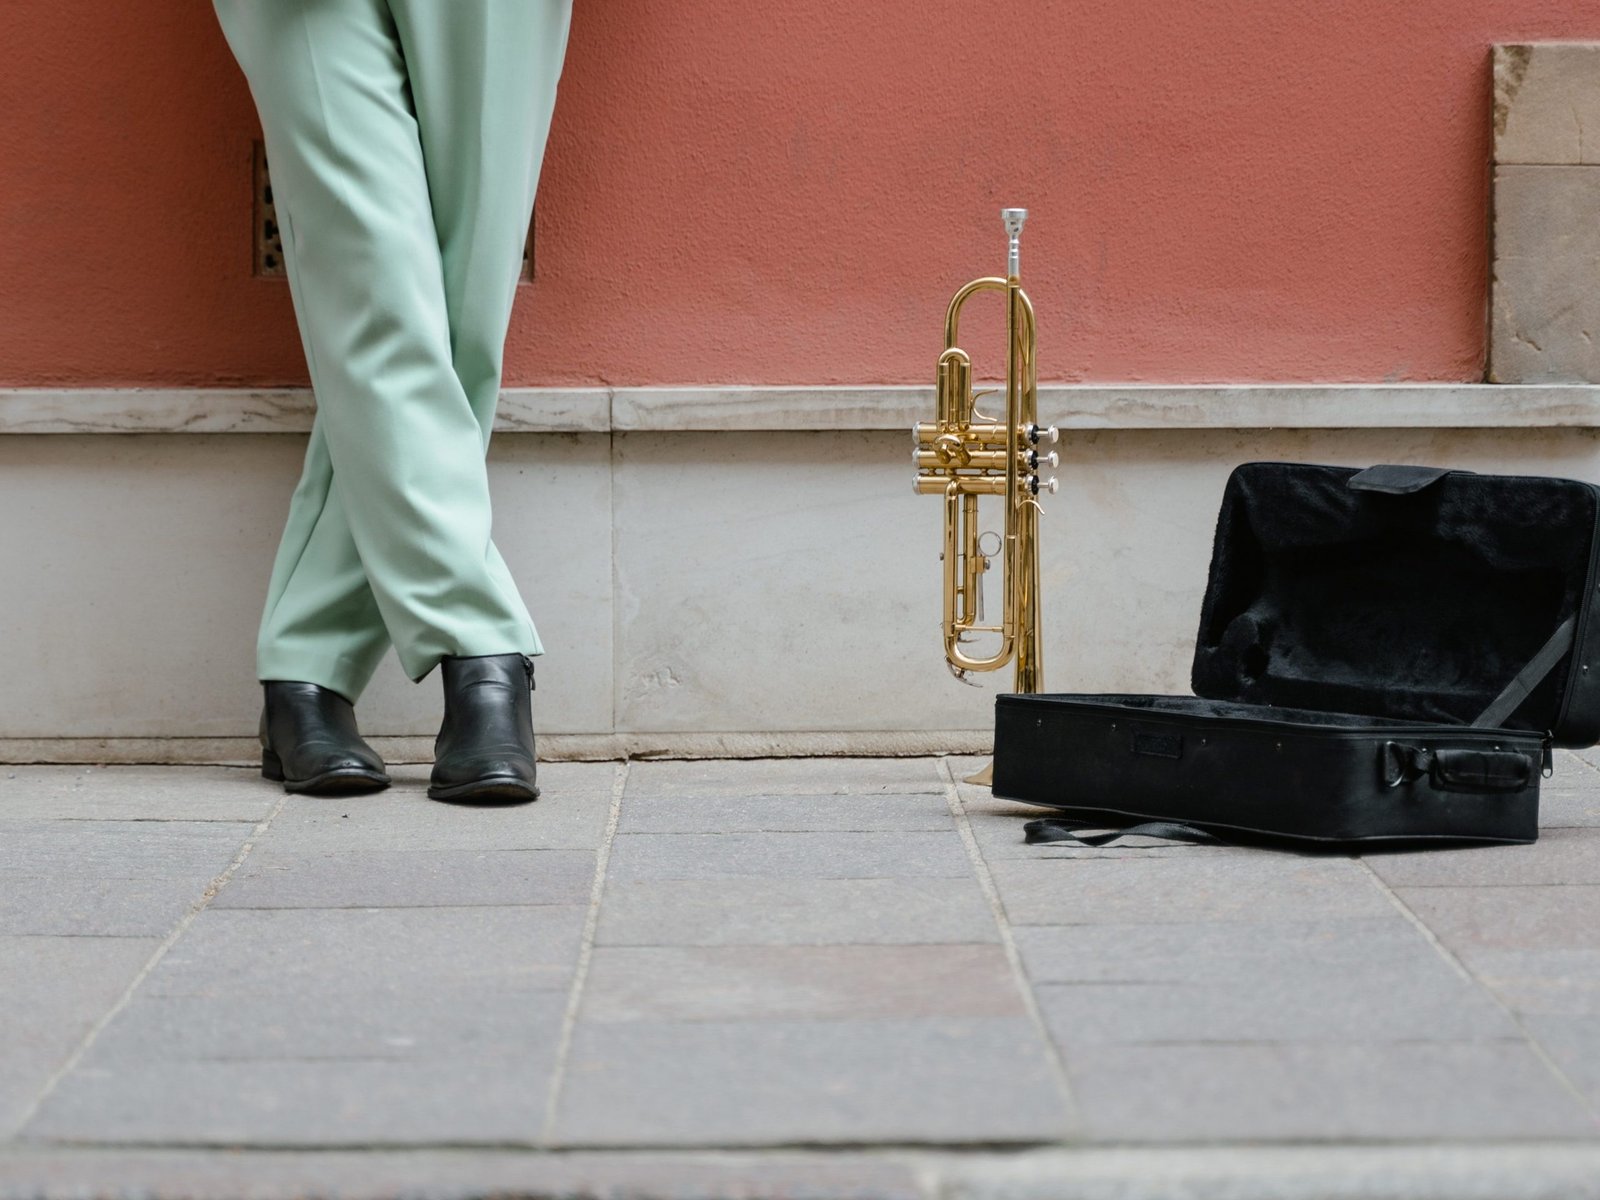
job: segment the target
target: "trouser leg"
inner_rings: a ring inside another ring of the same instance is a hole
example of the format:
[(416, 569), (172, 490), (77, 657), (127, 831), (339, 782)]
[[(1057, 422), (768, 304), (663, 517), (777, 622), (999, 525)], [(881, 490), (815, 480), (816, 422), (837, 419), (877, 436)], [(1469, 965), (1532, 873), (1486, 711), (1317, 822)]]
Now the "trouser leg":
[[(258, 663), (262, 677), (308, 679), (353, 696), (362, 689), (390, 636), (410, 677), (421, 678), (444, 654), (540, 653), (537, 636), (489, 534), (490, 512), (483, 460), (521, 234), (482, 294), (504, 295), (500, 306), (474, 301), (480, 286), (467, 279), (475, 255), (498, 258), (495, 248), (475, 249), (478, 232), (470, 213), (448, 209), (453, 191), (438, 187), (424, 145), (414, 88), (454, 68), (487, 86), (506, 69), (545, 74), (543, 90), (552, 94), (560, 57), (487, 48), (540, 29), (535, 18), (546, 3), (462, 3), (481, 39), (433, 44), (416, 54), (425, 71), (412, 80), (398, 22), (383, 0), (215, 0), (225, 33), (248, 78), (262, 118), (294, 299), (320, 409), (269, 590)], [(484, 193), (468, 201), (494, 213), (531, 203), (529, 163), (515, 157), (483, 178)], [(549, 104), (493, 116), (495, 128), (520, 129), (524, 153), (543, 145)], [(473, 110), (456, 107), (438, 120), (470, 121)], [(431, 5), (447, 27), (458, 4)], [(472, 144), (479, 130), (457, 125), (455, 138)], [(458, 375), (459, 359), (480, 364)]]

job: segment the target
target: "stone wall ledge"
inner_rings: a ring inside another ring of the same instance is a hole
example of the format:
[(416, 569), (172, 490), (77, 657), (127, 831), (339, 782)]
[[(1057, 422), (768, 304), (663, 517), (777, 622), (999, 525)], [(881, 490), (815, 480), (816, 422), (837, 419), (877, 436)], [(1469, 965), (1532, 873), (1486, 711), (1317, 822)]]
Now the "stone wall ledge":
[[(637, 759), (712, 759), (784, 757), (915, 757), (991, 753), (993, 730), (946, 730), (813, 732), (780, 730), (760, 732), (697, 732), (581, 734), (539, 734), (539, 759), (544, 762)], [(259, 743), (252, 737), (153, 736), (149, 737), (0, 737), (0, 764), (205, 764), (256, 767), (260, 760)], [(390, 765), (432, 763), (433, 737), (369, 734), (366, 739)]]
[[(1068, 430), (1490, 428), (1600, 428), (1600, 384), (1430, 384), (1040, 385), (1041, 418)], [(781, 386), (510, 388), (504, 391), (495, 429), (507, 433), (693, 432), (898, 430), (932, 417), (932, 388), (917, 385)], [(57, 434), (302, 433), (310, 428), (314, 407), (310, 389), (186, 388), (0, 388), (0, 434)]]

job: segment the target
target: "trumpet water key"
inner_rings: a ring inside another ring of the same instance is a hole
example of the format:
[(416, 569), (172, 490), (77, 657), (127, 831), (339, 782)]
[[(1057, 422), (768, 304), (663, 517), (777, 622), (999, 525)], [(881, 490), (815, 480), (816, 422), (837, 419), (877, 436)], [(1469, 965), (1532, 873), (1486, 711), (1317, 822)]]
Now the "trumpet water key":
[[(1037, 418), (1036, 339), (1034, 309), (1019, 280), (1019, 242), (1027, 210), (1011, 207), (1000, 212), (1009, 240), (1007, 275), (976, 278), (959, 289), (950, 301), (945, 318), (945, 348), (938, 360), (935, 420), (914, 426), (915, 491), (944, 498), (942, 633), (948, 668), (965, 683), (968, 672), (996, 670), (1014, 663), (1014, 692), (1037, 693), (1043, 685), (1039, 605), (1038, 496), (1057, 491), (1057, 480), (1041, 473), (1058, 465), (1055, 427), (1040, 427)], [(1005, 413), (991, 416), (979, 412), (976, 402), (989, 392), (973, 392), (971, 356), (959, 346), (960, 317), (967, 302), (982, 292), (1002, 292), (1006, 308)], [(1001, 573), (999, 623), (987, 623), (983, 600), (985, 574), (997, 564)], [(1004, 508), (1001, 530), (985, 533), (979, 525), (979, 499), (985, 496), (999, 497)], [(998, 638), (990, 654), (976, 653), (970, 648), (980, 633)], [(973, 782), (988, 782), (980, 772)]]

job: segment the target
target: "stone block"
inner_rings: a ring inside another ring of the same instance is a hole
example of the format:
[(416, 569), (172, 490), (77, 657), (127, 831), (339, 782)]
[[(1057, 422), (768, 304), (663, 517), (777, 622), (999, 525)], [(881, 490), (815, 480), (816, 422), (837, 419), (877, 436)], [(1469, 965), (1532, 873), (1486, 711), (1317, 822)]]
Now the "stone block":
[(237, 992), (222, 996), (136, 995), (96, 1040), (84, 1064), (90, 1067), (152, 1067), (165, 1062), (223, 1060), (234, 1062), (340, 1060), (443, 1061), (460, 1058), (486, 1060), (502, 1055), (509, 1064), (548, 1059), (560, 1037), (568, 993), (561, 990), (533, 991), (501, 986), (473, 986), (442, 978), (430, 987), (385, 988), (383, 978), (352, 982), (351, 990), (316, 989), (264, 995)]
[(107, 879), (191, 878), (207, 882), (224, 872), (255, 829), (255, 822), (47, 820), (0, 820), (0, 881), (9, 876), (78, 876)]
[(1600, 290), (1594, 286), (1600, 264), (1600, 166), (1537, 166), (1503, 165), (1495, 168), (1493, 256), (1490, 332), (1490, 380), (1497, 383), (1571, 383), (1600, 381)]
[(1600, 164), (1600, 43), (1567, 42), (1559, 43), (1501, 44), (1494, 47), (1494, 161), (1499, 164)]
[(1371, 961), (1393, 966), (1423, 951), (1437, 958), (1437, 951), (1393, 908), (1385, 915), (1365, 918), (1285, 919), (1254, 921), (1180, 921), (1140, 924), (1072, 924), (1017, 927), (1013, 935), (1025, 968), (1034, 984), (1226, 984), (1240, 977), (1301, 970), (1312, 960), (1336, 972)]
[(258, 822), (267, 816), (281, 794), (278, 788), (261, 780), (256, 770), (214, 766), (77, 766), (17, 764), (0, 768), (0, 819), (22, 819)]
[(644, 1021), (824, 1018), (897, 1020), (930, 1017), (1023, 1017), (1025, 1012), (1016, 977), (999, 945), (834, 946), (597, 947), (590, 965), (579, 1020), (597, 1023)]
[(1600, 828), (1544, 828), (1537, 843), (1527, 845), (1464, 847), (1430, 851), (1366, 854), (1365, 863), (1393, 887), (1534, 885), (1539, 884), (1600, 884)]
[(87, 874), (32, 876), (10, 873), (0, 875), (0, 934), (129, 937), (164, 937), (195, 906), (201, 902), (213, 876), (207, 871), (189, 877), (162, 875), (145, 878), (100, 878)]
[(1600, 827), (1600, 789), (1547, 788), (1540, 791), (1540, 828), (1546, 830), (1580, 827), (1585, 828)]
[(1039, 985), (1036, 990), (1048, 1028), (1070, 1058), (1080, 1047), (1109, 1044), (1301, 1043), (1352, 1044), (1386, 1041), (1423, 1042), (1469, 1042), (1519, 1037), (1518, 1027), (1485, 989), (1465, 980), (1423, 943), (1414, 957), (1398, 962), (1377, 962), (1354, 969), (1331, 970), (1307, 957), (1276, 971), (1241, 974), (1226, 982), (1178, 983), (1159, 982)]
[(1383, 917), (1393, 913), (1393, 907), (1359, 865), (1346, 859), (1327, 860), (1259, 854), (1134, 856), (1079, 859), (1051, 854), (1034, 859), (998, 859), (989, 864), (1007, 917), (1016, 925), (1191, 923), (1198, 920), (1251, 923), (1348, 917)]
[(67, 1075), (22, 1132), (25, 1139), (236, 1146), (391, 1146), (412, 1143), (498, 1144), (535, 1142), (543, 1122), (552, 1064), (551, 1058), (511, 1060), (500, 1056), (412, 1062), (386, 1060), (141, 1062), (78, 1068)]
[[(0, 729), (8, 737), (254, 736), (260, 701), (253, 660), (255, 634), (273, 555), (306, 445), (302, 435), (155, 435), (0, 438), (0, 510), (28, 516), (0, 524), (0, 613), (31, 636), (8, 640), (11, 674), (29, 686), (0, 690)], [(489, 454), (497, 542), (551, 651), (539, 662), (535, 714), (549, 733), (609, 730), (611, 713), (611, 530), (608, 436), (589, 433), (496, 438)], [(437, 674), (414, 686), (390, 654), (358, 708), (367, 734), (434, 734), (439, 727), (440, 697)], [(116, 604), (105, 604), (106, 579), (117, 579)], [(84, 553), (59, 554), (62, 544), (82, 545)]]
[(1481, 889), (1469, 886), (1401, 888), (1396, 893), (1445, 945), (1468, 960), (1478, 950), (1600, 950), (1600, 885), (1532, 885)]
[(994, 918), (975, 880), (959, 881), (939, 877), (919, 879), (779, 879), (738, 878), (626, 881), (608, 880), (596, 935), (597, 944), (627, 946), (712, 945), (928, 944), (995, 942), (999, 938)]
[(366, 992), (376, 989), (403, 991), (432, 987), (445, 978), (460, 986), (522, 990), (564, 989), (570, 984), (586, 910), (577, 906), (536, 906), (519, 908), (209, 909), (199, 915), (141, 986), (141, 995), (223, 997)]
[(333, 851), (597, 849), (602, 841), (611, 803), (616, 763), (540, 763), (541, 800), (529, 805), (471, 807), (446, 805), (427, 799), (425, 793), (430, 767), (421, 764), (390, 767), (394, 786), (384, 792), (335, 798), (291, 796), (259, 844), (274, 851), (305, 847)]
[(1466, 1043), (1186, 1045), (1083, 1047), (1069, 1056), (1068, 1071), (1091, 1138), (1113, 1143), (1215, 1140), (1298, 1141), (1558, 1138), (1593, 1137), (1594, 1125), (1585, 1109), (1523, 1041)]
[(943, 796), (945, 786), (937, 758), (888, 758), (725, 759), (637, 762), (630, 765), (627, 792), (629, 799), (662, 796), (726, 797), (795, 795), (932, 794)]
[(422, 850), (336, 850), (263, 845), (256, 848), (213, 901), (212, 908), (407, 908), (489, 905), (508, 906), (588, 903), (593, 889), (596, 854), (588, 850)]
[(1020, 1018), (879, 1021), (845, 1020), (579, 1023), (553, 1128), (556, 1144), (726, 1146), (768, 1143), (1023, 1142), (1059, 1139), (1069, 1133), (1065, 1103), (1037, 1028)]
[(622, 808), (618, 828), (620, 833), (817, 832), (953, 831), (955, 826), (943, 795), (927, 793), (904, 795), (867, 794), (718, 795), (647, 794), (629, 797)]
[(961, 839), (953, 832), (939, 832), (651, 834), (620, 834), (614, 839), (607, 879), (625, 883), (646, 880), (733, 878), (860, 878), (967, 877), (972, 870)]

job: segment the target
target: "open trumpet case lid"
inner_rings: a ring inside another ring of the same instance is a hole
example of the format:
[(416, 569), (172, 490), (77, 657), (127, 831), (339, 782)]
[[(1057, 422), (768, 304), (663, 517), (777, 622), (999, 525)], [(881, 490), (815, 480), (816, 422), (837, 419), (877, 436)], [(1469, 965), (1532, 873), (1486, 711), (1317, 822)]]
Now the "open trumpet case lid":
[(1366, 468), (1250, 462), (1232, 472), (1222, 500), (1192, 668), (1192, 691), (1203, 699), (1435, 723), (1483, 725), (1549, 734), (1557, 745), (1579, 748), (1600, 742), (1600, 632), (1595, 629), (1600, 492), (1589, 484), (1552, 478), (1485, 475), (1421, 467), (1382, 466)]

